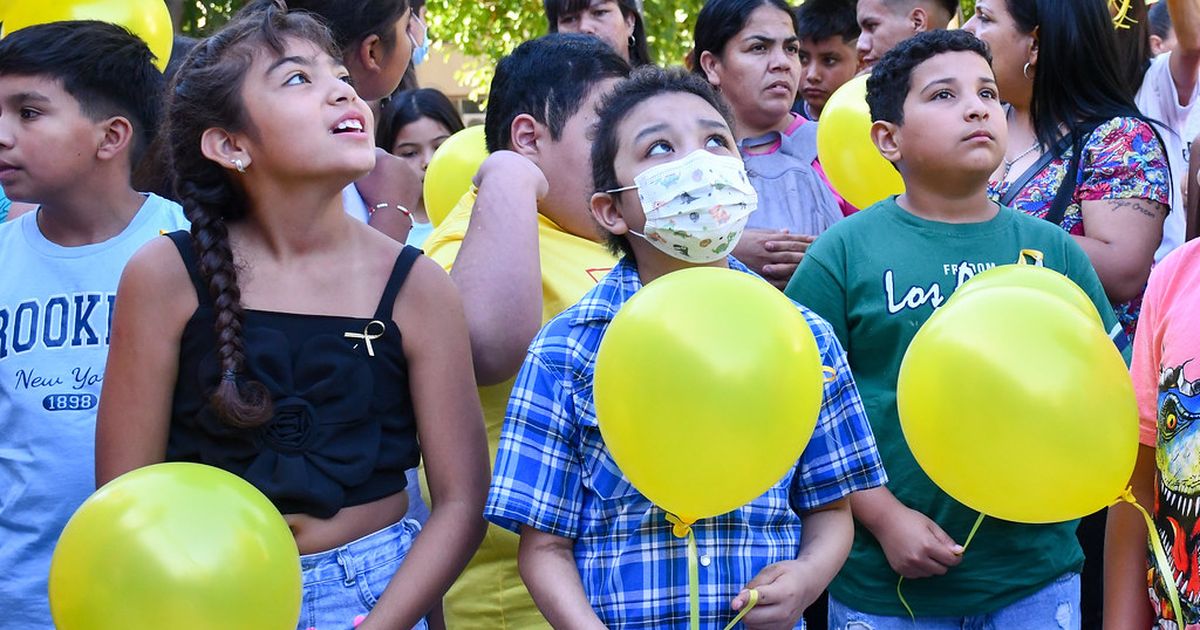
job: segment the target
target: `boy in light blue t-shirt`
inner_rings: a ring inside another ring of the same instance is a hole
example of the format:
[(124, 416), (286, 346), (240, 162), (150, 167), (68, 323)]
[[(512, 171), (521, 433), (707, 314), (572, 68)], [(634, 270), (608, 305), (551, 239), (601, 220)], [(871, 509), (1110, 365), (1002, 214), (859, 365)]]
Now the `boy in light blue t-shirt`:
[(11, 200), (39, 204), (39, 208), (0, 225), (0, 421), (0, 564), (6, 571), (0, 582), (0, 604), (6, 628), (52, 628), (47, 598), (47, 578), (53, 548), (67, 520), (94, 488), (94, 439), (96, 407), (104, 374), (116, 285), (126, 262), (147, 240), (188, 225), (178, 204), (134, 191), (130, 184), (131, 170), (149, 143), (157, 124), (163, 80), (145, 43), (119, 27), (98, 22), (63, 22), (25, 28), (0, 40), (0, 185)]

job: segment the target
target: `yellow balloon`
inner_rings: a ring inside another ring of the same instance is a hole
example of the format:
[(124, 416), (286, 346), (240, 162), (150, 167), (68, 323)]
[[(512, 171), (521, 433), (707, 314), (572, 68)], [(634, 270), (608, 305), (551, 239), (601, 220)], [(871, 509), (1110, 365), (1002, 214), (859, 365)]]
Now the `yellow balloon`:
[(0, 11), (0, 17), (3, 21), (1, 37), (29, 26), (68, 20), (97, 20), (121, 25), (146, 42), (156, 59), (155, 64), (160, 70), (164, 70), (170, 57), (174, 35), (172, 21), (165, 2), (158, 0), (6, 0)]
[(644, 287), (624, 305), (607, 330), (596, 359), (594, 397), (600, 432), (617, 465), (633, 485), (650, 500), (687, 523), (728, 512), (760, 496), (795, 466), (815, 427), (823, 390), (823, 375), (818, 349), (805, 319), (788, 299), (762, 280), (733, 270), (703, 267), (670, 273)]
[(472, 180), (488, 153), (486, 148), (483, 125), (477, 125), (460, 130), (441, 144), (432, 157), (426, 171), (423, 189), (423, 196), (426, 212), (433, 226), (437, 226), (450, 212), (472, 185)]
[(192, 463), (167, 463), (134, 470), (107, 484), (87, 499), (67, 523), (53, 554), (49, 577), (50, 610), (59, 630), (113, 630), (135, 628), (169, 628), (173, 630), (293, 630), (300, 619), (301, 573), (297, 546), (285, 520), (267, 498), (247, 482), (223, 470)]
[(1112, 503), (1122, 493), (1132, 473), (1138, 442), (1137, 410), (1132, 385), (1122, 357), (1100, 326), (1071, 303), (1043, 290), (1014, 286), (996, 286), (952, 299), (926, 322), (913, 340), (902, 362), (897, 387), (900, 422), (910, 449), (925, 473), (948, 494), (972, 509), (1000, 519), (1028, 523), (1063, 522), (1092, 513)]
[(904, 193), (904, 185), (901, 177), (892, 164), (879, 153), (870, 136), (872, 121), (866, 99), (866, 86), (867, 76), (863, 75), (850, 80), (833, 93), (822, 110), (817, 133), (817, 146), (820, 164), (835, 189), (848, 201), (859, 208), (865, 208), (889, 196)]
[(992, 287), (1022, 287), (1044, 291), (1054, 295), (1068, 302), (1096, 324), (1102, 326), (1103, 322), (1091, 298), (1072, 280), (1058, 271), (1049, 268), (1022, 264), (1012, 264), (999, 266), (980, 273), (955, 290), (947, 304), (948, 305), (958, 299)]

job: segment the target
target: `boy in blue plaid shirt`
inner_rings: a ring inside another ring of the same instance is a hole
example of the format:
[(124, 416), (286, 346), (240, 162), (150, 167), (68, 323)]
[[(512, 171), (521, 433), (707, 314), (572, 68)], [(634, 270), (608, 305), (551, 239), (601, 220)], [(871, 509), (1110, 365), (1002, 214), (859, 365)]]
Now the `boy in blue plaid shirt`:
[[(610, 236), (610, 246), (625, 256), (594, 290), (545, 326), (531, 346), (510, 398), (485, 515), (494, 523), (521, 534), (519, 566), (523, 578), (543, 614), (555, 627), (652, 629), (687, 628), (689, 616), (686, 540), (674, 536), (665, 512), (635, 490), (616, 465), (599, 432), (592, 396), (595, 356), (607, 326), (625, 301), (650, 280), (680, 269), (707, 264), (752, 273), (724, 253), (732, 248), (756, 200), (736, 151), (728, 110), (705, 82), (682, 72), (649, 67), (639, 70), (604, 100), (592, 153), (594, 182), (593, 215)], [(802, 611), (819, 595), (845, 560), (854, 531), (846, 497), (851, 492), (880, 486), (886, 479), (844, 352), (828, 324), (803, 307), (799, 307), (815, 336), (823, 363), (836, 371), (827, 385), (816, 429), (796, 468), (766, 493), (734, 512), (696, 522), (693, 528), (700, 552), (700, 614), (702, 628), (722, 627), (747, 603), (751, 587), (759, 591), (759, 604), (744, 618), (745, 628), (800, 628)], [(676, 172), (706, 183), (711, 203), (706, 212), (682, 212), (696, 223), (689, 229), (663, 226), (660, 218), (679, 204), (697, 204), (697, 188), (675, 195)], [(656, 208), (648, 220), (642, 207)]]

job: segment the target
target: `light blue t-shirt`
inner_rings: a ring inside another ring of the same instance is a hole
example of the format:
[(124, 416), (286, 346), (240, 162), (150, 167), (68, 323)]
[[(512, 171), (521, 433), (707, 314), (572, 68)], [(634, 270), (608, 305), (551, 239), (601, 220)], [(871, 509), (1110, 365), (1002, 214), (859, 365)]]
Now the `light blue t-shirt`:
[(431, 222), (426, 222), (422, 223), (414, 220), (410, 231), (406, 240), (406, 244), (418, 248), (422, 248), (424, 243), (434, 230), (434, 227)]
[(63, 247), (46, 240), (37, 224), (37, 212), (30, 212), (0, 226), (0, 382), (0, 568), (0, 607), (6, 628), (53, 628), (48, 606), (47, 583), (50, 560), (59, 535), (73, 512), (94, 491), (94, 438), (96, 411), (107, 355), (112, 314), (118, 281), (125, 265), (137, 249), (163, 232), (188, 228), (180, 206), (150, 194), (143, 205), (123, 232), (104, 242), (76, 247)]

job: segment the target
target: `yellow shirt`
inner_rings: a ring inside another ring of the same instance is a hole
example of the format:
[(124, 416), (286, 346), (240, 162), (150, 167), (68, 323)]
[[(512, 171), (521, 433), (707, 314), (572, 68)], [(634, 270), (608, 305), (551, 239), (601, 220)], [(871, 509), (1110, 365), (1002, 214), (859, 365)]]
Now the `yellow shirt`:
[[(511, 629), (550, 628), (534, 604), (518, 573), (517, 564), (518, 537), (504, 529), (491, 525), (480, 548), (444, 599), (445, 620), (449, 630), (484, 628)], [(604, 245), (567, 233), (545, 216), (538, 214), (539, 247), (543, 296), (543, 324), (582, 298), (615, 264), (616, 260)], [(467, 193), (429, 237), (425, 244), (426, 254), (448, 271), (452, 268), (466, 234), (475, 198), (474, 191)], [(508, 400), (515, 378), (502, 383), (478, 388), (488, 435), (489, 453), (493, 465)]]

